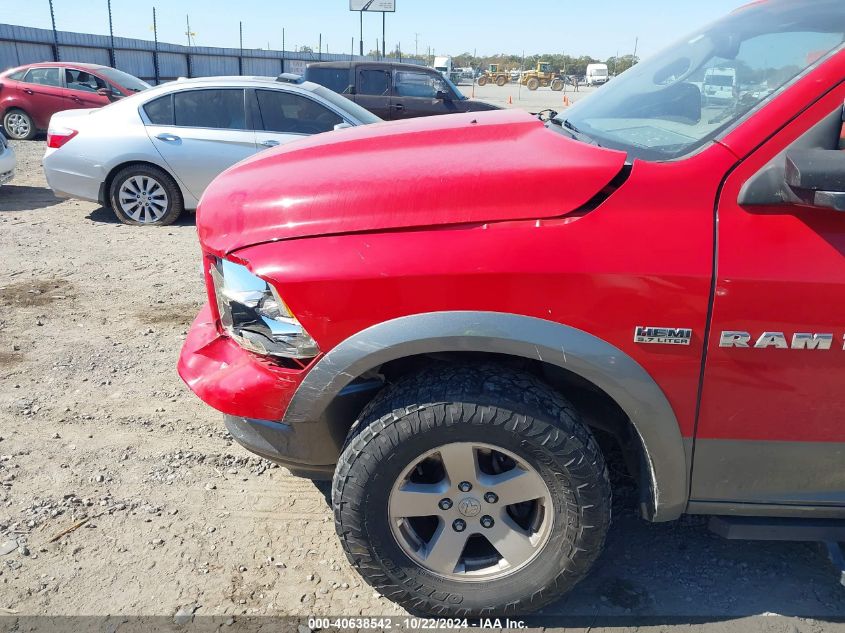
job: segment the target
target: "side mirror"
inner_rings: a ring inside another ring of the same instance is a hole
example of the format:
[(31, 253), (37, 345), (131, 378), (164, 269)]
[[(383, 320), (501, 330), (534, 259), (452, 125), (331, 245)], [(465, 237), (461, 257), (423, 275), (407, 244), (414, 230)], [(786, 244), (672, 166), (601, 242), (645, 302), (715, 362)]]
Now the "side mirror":
[(342, 122), (337, 124), (336, 124), (333, 129), (336, 130), (340, 130), (349, 128), (353, 127), (352, 125), (346, 122)]
[(436, 93), (435, 98), (438, 100), (447, 101), (451, 101), (452, 97), (450, 93), (446, 92), (447, 91), (438, 90)]
[(795, 149), (787, 152), (786, 159), (785, 181), (789, 188), (805, 203), (816, 207), (845, 212), (845, 151), (816, 149)]
[(100, 88), (95, 92), (100, 96), (107, 97), (111, 101), (115, 101), (122, 98), (124, 96), (115, 90), (108, 88)]

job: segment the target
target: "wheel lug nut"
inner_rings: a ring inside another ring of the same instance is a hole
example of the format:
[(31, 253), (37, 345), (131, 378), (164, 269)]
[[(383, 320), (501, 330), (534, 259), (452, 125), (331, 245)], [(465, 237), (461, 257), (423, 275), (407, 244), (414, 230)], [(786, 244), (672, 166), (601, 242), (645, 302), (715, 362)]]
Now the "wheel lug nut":
[(494, 526), (494, 521), (492, 517), (488, 515), (483, 515), (480, 520), (480, 524), (485, 528), (490, 528)]
[(468, 492), (472, 490), (472, 485), (470, 482), (464, 481), (458, 484), (458, 489), (462, 492)]
[(448, 510), (452, 508), (453, 503), (450, 498), (445, 498), (440, 501), (438, 505), (441, 510)]
[(466, 524), (464, 520), (460, 519), (456, 519), (452, 524), (453, 529), (457, 532), (462, 532), (466, 529)]
[(485, 502), (493, 504), (498, 502), (498, 497), (495, 493), (491, 492), (487, 492), (484, 496)]

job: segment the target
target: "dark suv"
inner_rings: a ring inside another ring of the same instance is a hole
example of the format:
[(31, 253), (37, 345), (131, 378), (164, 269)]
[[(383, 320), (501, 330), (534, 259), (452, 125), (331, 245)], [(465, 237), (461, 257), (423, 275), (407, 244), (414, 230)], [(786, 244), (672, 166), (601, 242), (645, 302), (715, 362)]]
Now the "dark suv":
[(435, 69), (409, 64), (378, 62), (326, 62), (308, 64), (305, 79), (322, 85), (352, 100), (384, 120), (392, 120), (425, 116), (501, 109), (497, 106), (479, 101), (467, 99), (458, 88)]

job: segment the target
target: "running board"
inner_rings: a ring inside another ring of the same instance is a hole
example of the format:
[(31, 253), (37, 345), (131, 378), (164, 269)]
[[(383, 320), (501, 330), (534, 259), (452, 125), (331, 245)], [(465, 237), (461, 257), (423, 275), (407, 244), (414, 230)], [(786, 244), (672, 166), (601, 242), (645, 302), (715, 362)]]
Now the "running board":
[(717, 535), (730, 540), (806, 541), (825, 543), (831, 561), (840, 575), (840, 583), (845, 587), (845, 557), (840, 543), (845, 541), (845, 520), (829, 519), (804, 519), (752, 517), (711, 516), (708, 528)]

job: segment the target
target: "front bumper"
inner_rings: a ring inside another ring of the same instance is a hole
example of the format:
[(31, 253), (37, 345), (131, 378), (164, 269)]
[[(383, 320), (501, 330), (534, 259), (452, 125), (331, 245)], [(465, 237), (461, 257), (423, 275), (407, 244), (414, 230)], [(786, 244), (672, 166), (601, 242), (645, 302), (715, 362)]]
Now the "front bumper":
[(310, 423), (301, 424), (294, 426), (282, 423), (227, 415), (224, 419), (227, 430), (238, 443), (249, 451), (286, 467), (295, 475), (317, 480), (330, 480), (333, 475), (337, 454), (333, 448), (335, 443), (325, 425)]
[(178, 373), (193, 392), (207, 404), (224, 413), (226, 426), (233, 438), (247, 450), (284, 466), (296, 475), (316, 479), (330, 479), (349, 427), (365, 403), (382, 384), (378, 381), (358, 382), (344, 390), (326, 411), (317, 412), (305, 421), (285, 424), (284, 413), (295, 392), (307, 373), (306, 369), (289, 369), (278, 366), (242, 348), (230, 338), (219, 333), (210, 308), (207, 304), (194, 321), (182, 349), (178, 364)]
[(207, 404), (227, 415), (264, 420), (281, 420), (289, 403), (306, 372), (302, 370), (286, 369), (245, 350), (230, 338), (219, 333), (209, 305), (205, 305), (193, 323), (183, 346), (177, 366), (179, 375), (194, 393)]

